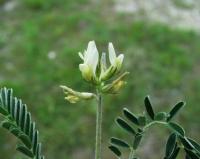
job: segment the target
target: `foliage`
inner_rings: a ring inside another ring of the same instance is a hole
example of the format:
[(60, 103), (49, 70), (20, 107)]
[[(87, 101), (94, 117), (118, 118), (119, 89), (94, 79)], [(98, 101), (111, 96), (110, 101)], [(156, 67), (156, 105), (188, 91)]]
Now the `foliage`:
[[(171, 133), (168, 138), (166, 145), (166, 149), (164, 159), (176, 159), (181, 149), (185, 150), (185, 158), (190, 159), (200, 159), (200, 144), (193, 140), (188, 137), (186, 137), (184, 129), (178, 124), (174, 122), (171, 121), (184, 105), (185, 105), (184, 102), (180, 102), (175, 105), (170, 111), (171, 112), (161, 112), (155, 113), (151, 104), (150, 101), (149, 97), (146, 97), (144, 101), (146, 113), (142, 116), (139, 116), (134, 114), (126, 108), (123, 109), (123, 113), (125, 117), (129, 122), (128, 122), (124, 120), (120, 118), (122, 117), (117, 117), (116, 121), (119, 126), (126, 131), (129, 132), (130, 138), (128, 143), (124, 140), (112, 137), (110, 140), (111, 146), (109, 146), (110, 150), (119, 158), (123, 158), (121, 150), (119, 148), (131, 149), (130, 150), (130, 152), (129, 159), (138, 159), (138, 155), (136, 153), (137, 150), (143, 138), (143, 137), (149, 128), (153, 125), (157, 124), (161, 124), (165, 126), (167, 128), (171, 130)], [(133, 124), (134, 128), (131, 126)]]
[(4, 119), (1, 123), (1, 126), (6, 129), (15, 136), (21, 141), (21, 142), (22, 143), (17, 145), (16, 149), (25, 155), (30, 158), (37, 159), (44, 159), (44, 156), (41, 155), (41, 143), (39, 143), (39, 133), (35, 126), (35, 122), (32, 121), (30, 112), (27, 111), (27, 107), (26, 104), (23, 104), (21, 99), (19, 99), (13, 96), (13, 89), (1, 88), (0, 91), (0, 113), (3, 115)]
[[(150, 127), (155, 124), (161, 124), (169, 128), (172, 132), (168, 138), (166, 145), (165, 155), (164, 159), (176, 159), (180, 151), (180, 149), (184, 149), (185, 153), (185, 157), (188, 159), (200, 159), (200, 146), (197, 142), (190, 138), (186, 137), (184, 129), (180, 125), (176, 123), (171, 121), (184, 105), (184, 102), (180, 102), (175, 105), (169, 112), (161, 112), (155, 113), (151, 103), (149, 97), (146, 97), (144, 101), (146, 112), (143, 116), (138, 116), (131, 112), (126, 108), (123, 109), (123, 113), (126, 118), (129, 122), (128, 122), (119, 117), (116, 120), (117, 124), (131, 135), (131, 138), (129, 142), (124, 141), (124, 140), (112, 137), (110, 141), (111, 145), (109, 148), (118, 158), (121, 158), (122, 153), (119, 147), (123, 148), (130, 149), (129, 159), (137, 159), (136, 150), (137, 150), (144, 135), (149, 128)], [(44, 159), (44, 156), (41, 155), (41, 143), (38, 142), (39, 136), (39, 132), (35, 127), (35, 123), (32, 121), (30, 112), (27, 111), (27, 106), (22, 103), (21, 99), (14, 97), (12, 89), (1, 88), (0, 93), (0, 113), (4, 116), (4, 120), (1, 122), (1, 126), (6, 129), (20, 140), (22, 144), (18, 145), (16, 149), (28, 157), (35, 159)], [(130, 122), (134, 127), (134, 128), (128, 123)]]

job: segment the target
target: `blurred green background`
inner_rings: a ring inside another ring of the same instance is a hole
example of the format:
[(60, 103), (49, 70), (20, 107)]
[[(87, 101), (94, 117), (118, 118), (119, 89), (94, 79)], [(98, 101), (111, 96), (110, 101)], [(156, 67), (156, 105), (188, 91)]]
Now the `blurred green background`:
[[(60, 83), (81, 91), (93, 91), (90, 85), (83, 81), (78, 66), (81, 61), (77, 53), (86, 49), (88, 41), (95, 40), (100, 51), (107, 52), (107, 43), (112, 41), (118, 53), (125, 53), (125, 59), (123, 69), (132, 72), (127, 79), (128, 83), (124, 89), (118, 95), (105, 97), (104, 102), (104, 132), (103, 136), (104, 146), (104, 159), (114, 159), (114, 156), (107, 150), (109, 136), (113, 136), (123, 137), (125, 134), (115, 126), (114, 120), (117, 115), (121, 115), (121, 110), (125, 106), (134, 112), (139, 113), (143, 111), (143, 100), (146, 95), (150, 95), (156, 110), (168, 110), (178, 101), (183, 100), (187, 102), (187, 106), (177, 118), (185, 128), (188, 136), (200, 141), (200, 121), (199, 117), (200, 109), (199, 103), (200, 99), (200, 35), (196, 30), (181, 29), (157, 22), (153, 22), (144, 18), (136, 18), (131, 14), (121, 13), (114, 10), (114, 1), (97, 0), (21, 0), (16, 1), (0, 0), (0, 86), (12, 87), (16, 96), (20, 97), (28, 106), (29, 111), (31, 111), (39, 129), (45, 155), (49, 159), (83, 159), (94, 158), (95, 114), (95, 101), (81, 102), (72, 105), (63, 99), (63, 92), (59, 87)], [(163, 144), (167, 141), (164, 135), (168, 131), (155, 128), (151, 129), (152, 133), (147, 134), (139, 154), (144, 158), (160, 159), (164, 151)], [(15, 151), (15, 147), (16, 139), (1, 128), (0, 135), (0, 158), (9, 159), (23, 159), (23, 156)], [(15, 7), (12, 6), (10, 2), (15, 3)]]

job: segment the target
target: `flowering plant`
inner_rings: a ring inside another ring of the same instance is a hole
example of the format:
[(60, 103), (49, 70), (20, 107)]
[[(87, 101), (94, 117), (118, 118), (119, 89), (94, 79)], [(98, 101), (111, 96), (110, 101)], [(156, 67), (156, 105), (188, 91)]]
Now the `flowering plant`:
[[(147, 96), (144, 101), (145, 110), (143, 114), (137, 115), (133, 113), (127, 108), (123, 108), (123, 114), (126, 120), (120, 117), (117, 117), (116, 122), (119, 126), (121, 128), (127, 132), (130, 137), (129, 141), (113, 137), (110, 140), (110, 144), (109, 148), (115, 155), (119, 159), (125, 159), (126, 154), (121, 151), (123, 149), (128, 149), (130, 150), (128, 159), (139, 159), (137, 150), (147, 130), (153, 125), (158, 124), (163, 125), (171, 131), (167, 141), (164, 159), (176, 159), (181, 149), (184, 150), (186, 159), (200, 159), (200, 144), (194, 140), (186, 136), (185, 130), (178, 124), (172, 120), (185, 104), (184, 102), (179, 102), (168, 112), (155, 112), (152, 105), (149, 97)], [(94, 88), (94, 92), (82, 92), (76, 91), (69, 87), (63, 85), (59, 86), (63, 89), (65, 95), (65, 99), (71, 103), (75, 103), (81, 100), (89, 100), (94, 99), (97, 101), (96, 116), (96, 130), (95, 159), (102, 159), (102, 154), (101, 150), (102, 146), (102, 114), (103, 110), (102, 103), (102, 94), (118, 94), (122, 88), (126, 83), (124, 79), (130, 72), (121, 72), (124, 55), (122, 54), (117, 56), (112, 43), (109, 43), (108, 47), (108, 51), (110, 66), (107, 65), (106, 53), (102, 53), (100, 57), (98, 50), (94, 41), (89, 41), (87, 49), (83, 53), (79, 53), (80, 58), (84, 61), (79, 66), (82, 76), (87, 82), (92, 84)], [(20, 142), (16, 149), (28, 157), (34, 159), (44, 159), (44, 155), (42, 155), (41, 147), (42, 145), (39, 141), (39, 133), (35, 126), (35, 122), (32, 121), (31, 114), (27, 110), (26, 104), (23, 104), (21, 99), (14, 97), (12, 89), (2, 88), (0, 91), (0, 114), (2, 114), (4, 118), (0, 125), (18, 138)]]
[(95, 159), (101, 159), (101, 149), (102, 127), (102, 94), (115, 94), (119, 92), (121, 88), (125, 85), (126, 82), (124, 80), (125, 76), (129, 74), (128, 72), (125, 72), (121, 74), (120, 73), (124, 57), (123, 53), (116, 57), (116, 53), (112, 43), (109, 43), (108, 48), (110, 65), (111, 66), (107, 67), (106, 53), (102, 53), (101, 58), (100, 57), (96, 45), (94, 41), (90, 41), (88, 44), (87, 50), (84, 51), (84, 53), (79, 53), (80, 58), (83, 60), (83, 63), (79, 65), (79, 68), (81, 72), (83, 77), (85, 80), (93, 85), (96, 91), (96, 93), (92, 92), (79, 92), (72, 89), (66, 86), (61, 85), (60, 87), (64, 90), (64, 92), (66, 95), (65, 99), (69, 101), (71, 103), (75, 103), (81, 99), (86, 100), (95, 98), (97, 101), (98, 105), (97, 105), (96, 128), (96, 142), (95, 155)]

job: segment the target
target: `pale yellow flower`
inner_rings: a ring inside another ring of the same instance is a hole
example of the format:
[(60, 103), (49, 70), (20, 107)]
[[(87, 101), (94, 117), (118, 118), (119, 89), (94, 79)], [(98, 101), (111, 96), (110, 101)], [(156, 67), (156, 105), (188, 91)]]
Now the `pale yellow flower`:
[(91, 99), (95, 97), (96, 97), (96, 95), (92, 93), (86, 92), (81, 92), (75, 91), (72, 89), (66, 86), (61, 85), (60, 87), (64, 90), (64, 92), (67, 96), (64, 98), (67, 100), (71, 103), (75, 103), (82, 99), (87, 100)]
[[(112, 43), (109, 43), (108, 47), (109, 55), (110, 67), (106, 69), (102, 69), (101, 71), (100, 80), (105, 81), (103, 80), (107, 80), (109, 79), (119, 72), (121, 68), (123, 62), (124, 56), (125, 55), (121, 54), (118, 56), (116, 56), (116, 53)], [(102, 59), (104, 55), (105, 56), (103, 53), (102, 55)], [(101, 61), (101, 65), (105, 65), (102, 63)], [(107, 66), (101, 66), (105, 68)], [(104, 61), (106, 61), (105, 59)]]
[(84, 79), (89, 82), (92, 81), (93, 81), (97, 78), (96, 75), (96, 70), (99, 60), (99, 54), (94, 41), (90, 41), (88, 44), (87, 50), (82, 54), (83, 53), (79, 53), (79, 55), (83, 61), (83, 63), (79, 65), (79, 68), (81, 72)]

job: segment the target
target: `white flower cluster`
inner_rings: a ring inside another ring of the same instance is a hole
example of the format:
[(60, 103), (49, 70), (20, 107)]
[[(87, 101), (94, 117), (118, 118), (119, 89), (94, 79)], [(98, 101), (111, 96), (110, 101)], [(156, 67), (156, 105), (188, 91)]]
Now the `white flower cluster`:
[[(79, 55), (83, 61), (83, 63), (79, 65), (80, 70), (84, 79), (89, 82), (92, 82), (97, 84), (107, 80), (109, 79), (119, 72), (121, 68), (124, 57), (124, 56), (125, 55), (121, 54), (118, 56), (117, 57), (112, 43), (109, 43), (108, 49), (109, 55), (109, 60), (111, 65), (108, 67), (107, 68), (106, 61), (106, 54), (104, 53), (102, 53), (101, 59), (100, 61), (99, 53), (97, 49), (96, 45), (94, 41), (90, 41), (88, 44), (87, 50), (84, 51), (84, 53), (79, 53)], [(97, 69), (100, 68), (100, 71)]]
[[(118, 93), (121, 88), (123, 87), (126, 82), (122, 79), (128, 74), (128, 72), (124, 72), (124, 73), (116, 77), (112, 82), (108, 83), (107, 81), (119, 74), (119, 73), (121, 69), (124, 57), (123, 53), (116, 57), (116, 53), (112, 43), (109, 43), (108, 48), (110, 65), (111, 66), (107, 67), (106, 53), (102, 53), (101, 58), (100, 56), (95, 43), (94, 41), (89, 41), (87, 49), (83, 53), (79, 52), (79, 56), (83, 61), (83, 63), (79, 64), (79, 68), (81, 72), (84, 79), (88, 82), (93, 84), (97, 88), (100, 93), (108, 93), (113, 94)], [(72, 103), (75, 103), (81, 99), (91, 99), (98, 96), (95, 95), (97, 94), (86, 92), (78, 92), (66, 86), (61, 86), (61, 87), (66, 95), (65, 99)]]

